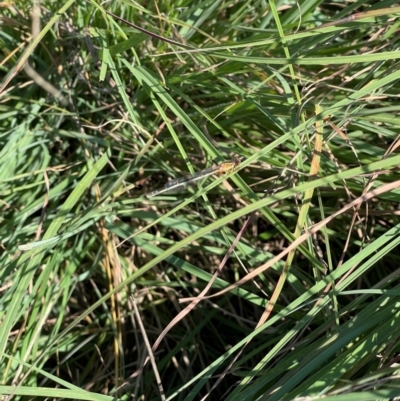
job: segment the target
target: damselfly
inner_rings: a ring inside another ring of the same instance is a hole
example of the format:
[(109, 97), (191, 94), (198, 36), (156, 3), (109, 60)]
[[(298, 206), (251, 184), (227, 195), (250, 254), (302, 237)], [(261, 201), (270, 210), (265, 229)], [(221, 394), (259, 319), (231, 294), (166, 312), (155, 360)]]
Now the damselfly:
[(230, 162), (226, 161), (219, 164), (200, 171), (193, 174), (188, 175), (168, 181), (162, 188), (150, 192), (145, 196), (150, 197), (156, 196), (165, 192), (172, 191), (178, 191), (184, 189), (188, 185), (211, 175), (215, 174), (219, 174), (219, 175), (232, 172), (240, 163), (240, 159), (235, 157)]

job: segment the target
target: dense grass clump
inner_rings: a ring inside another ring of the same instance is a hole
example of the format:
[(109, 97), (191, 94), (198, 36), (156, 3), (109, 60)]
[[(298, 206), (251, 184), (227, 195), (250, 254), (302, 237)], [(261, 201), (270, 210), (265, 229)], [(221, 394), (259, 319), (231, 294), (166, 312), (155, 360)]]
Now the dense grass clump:
[[(167, 400), (331, 400), (360, 400), (393, 399), (400, 396), (397, 383), (400, 333), (398, 297), (400, 224), (399, 215), (400, 51), (399, 5), (392, 1), (320, 2), (147, 2), (114, 1), (106, 3), (68, 0), (36, 3), (21, 1), (1, 4), (0, 57), (1, 225), (0, 393), (4, 399)], [(241, 163), (220, 174), (213, 174), (188, 186), (147, 198), (148, 193), (174, 179), (238, 158)]]

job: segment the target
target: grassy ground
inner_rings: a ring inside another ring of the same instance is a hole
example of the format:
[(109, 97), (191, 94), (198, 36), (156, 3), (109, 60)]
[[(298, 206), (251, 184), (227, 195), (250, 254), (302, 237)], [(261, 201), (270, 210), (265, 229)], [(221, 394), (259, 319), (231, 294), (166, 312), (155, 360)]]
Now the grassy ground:
[[(399, 321), (399, 204), (400, 58), (399, 9), (394, 1), (318, 2), (224, 2), (216, 1), (135, 3), (126, 1), (103, 3), (70, 0), (38, 3), (24, 1), (1, 3), (0, 58), (1, 278), (0, 339), (1, 371), (0, 392), (4, 399), (167, 400), (290, 400), (301, 399), (370, 400), (398, 397)], [(145, 195), (170, 180), (231, 159), (233, 154), (241, 157), (241, 164), (227, 175), (210, 177), (190, 188), (149, 198)]]

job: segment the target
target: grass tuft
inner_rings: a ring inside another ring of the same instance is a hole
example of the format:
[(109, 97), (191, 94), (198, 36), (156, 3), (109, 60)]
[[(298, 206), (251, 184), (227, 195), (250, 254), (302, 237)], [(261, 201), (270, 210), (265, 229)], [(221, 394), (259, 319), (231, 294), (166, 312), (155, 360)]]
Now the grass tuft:
[[(393, 399), (400, 396), (397, 384), (400, 329), (398, 301), (399, 221), (400, 180), (398, 176), (400, 119), (399, 6), (391, 1), (371, 2), (152, 2), (144, 4), (122, 1), (106, 3), (69, 1), (1, 3), (0, 160), (1, 225), (0, 282), (0, 392), (4, 399), (163, 400), (333, 400)], [(224, 175), (215, 175), (181, 191), (165, 192), (149, 199), (146, 194), (174, 179), (231, 159), (235, 154), (241, 158), (240, 166)]]

